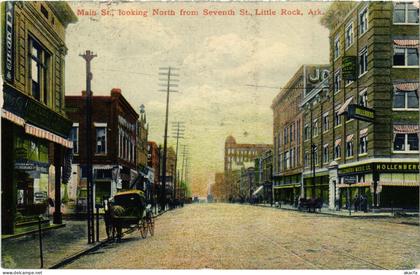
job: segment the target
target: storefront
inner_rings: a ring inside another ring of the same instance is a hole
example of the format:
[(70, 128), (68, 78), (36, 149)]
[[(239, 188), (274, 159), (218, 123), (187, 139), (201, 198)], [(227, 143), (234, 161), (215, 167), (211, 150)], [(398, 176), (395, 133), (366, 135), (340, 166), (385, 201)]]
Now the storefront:
[(300, 194), (301, 185), (298, 183), (294, 183), (296, 184), (284, 184), (276, 186), (273, 187), (274, 191), (274, 201), (292, 205), (296, 204), (296, 201)]
[(367, 198), (369, 207), (389, 208), (410, 209), (418, 209), (419, 203), (419, 162), (400, 161), (398, 162), (375, 162), (343, 167), (339, 167), (338, 171), (339, 181), (339, 206), (347, 208), (349, 203), (353, 207), (357, 197), (363, 196)]
[(320, 198), (323, 200), (324, 204), (328, 204), (329, 200), (329, 176), (324, 174), (328, 173), (327, 172), (323, 172), (321, 173), (317, 173), (314, 177), (307, 175), (304, 178), (304, 197), (308, 199), (313, 198)]

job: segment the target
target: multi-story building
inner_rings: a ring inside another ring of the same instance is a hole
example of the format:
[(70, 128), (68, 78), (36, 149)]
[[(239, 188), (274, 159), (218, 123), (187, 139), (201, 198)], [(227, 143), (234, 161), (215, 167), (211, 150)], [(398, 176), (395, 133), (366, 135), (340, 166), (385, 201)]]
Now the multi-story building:
[[(357, 196), (362, 195), (368, 198), (371, 207), (418, 208), (419, 198), (418, 158), (419, 108), (418, 92), (419, 86), (419, 12), (418, 3), (402, 2), (359, 2), (330, 32), (330, 62), (332, 71), (328, 84), (313, 91), (303, 102), (302, 106), (305, 110), (305, 121), (308, 125), (310, 133), (303, 144), (308, 156), (308, 167), (303, 174), (311, 174), (309, 162), (314, 162), (316, 176), (322, 184), (329, 183), (329, 203), (330, 207), (351, 205)], [(315, 124), (313, 119), (318, 119), (321, 123)], [(328, 85), (329, 92), (324, 91)]]
[(227, 198), (225, 196), (226, 193), (224, 191), (224, 173), (222, 172), (219, 172), (215, 173), (214, 185), (212, 189), (215, 201), (226, 201)]
[(243, 162), (241, 169), (240, 168), (239, 189), (238, 196), (237, 198), (242, 202), (251, 202), (251, 200), (254, 196), (253, 197), (254, 190), (255, 192), (258, 187), (255, 181), (255, 174), (254, 163), (253, 161)]
[(157, 190), (159, 189), (160, 177), (160, 150), (157, 144), (153, 141), (148, 141), (147, 149), (148, 153), (148, 157), (147, 155), (148, 160), (149, 174), (149, 179), (152, 183), (151, 194), (152, 192), (152, 203), (157, 202)]
[(136, 162), (138, 174), (138, 178), (136, 180), (136, 189), (140, 189), (146, 191), (146, 196), (149, 200), (151, 194), (150, 192), (152, 188), (152, 180), (150, 180), (151, 174), (148, 164), (148, 124), (146, 118), (145, 108), (143, 104), (140, 107), (140, 116), (137, 122), (136, 147)]
[(272, 179), (273, 171), (273, 162), (272, 160), (273, 152), (271, 149), (264, 152), (256, 158), (254, 162), (255, 172), (255, 181), (258, 186), (256, 193), (262, 193), (263, 200), (271, 203), (273, 198), (272, 199), (273, 194), (272, 191), (273, 183)]
[(231, 186), (233, 183), (231, 180), (231, 173), (235, 165), (239, 167), (245, 162), (249, 161), (253, 161), (257, 156), (267, 150), (272, 149), (272, 145), (268, 144), (238, 144), (233, 136), (228, 136), (225, 142), (224, 165), (225, 192), (227, 192), (227, 198), (231, 193)]
[(273, 157), (273, 188), (275, 200), (287, 203), (293, 203), (302, 192), (302, 173), (303, 167), (302, 154), (302, 133), (303, 129), (302, 116), (302, 112), (299, 105), (305, 95), (309, 91), (318, 83), (328, 76), (329, 72), (329, 65), (302, 65), (274, 99), (271, 106), (273, 113), (273, 142), (274, 146)]
[[(92, 164), (94, 179), (94, 191), (95, 201), (99, 202), (104, 197), (108, 197), (112, 196), (119, 190), (126, 190), (132, 188), (130, 185), (137, 176), (137, 163), (136, 148), (137, 126), (139, 116), (122, 94), (121, 89), (115, 88), (111, 90), (110, 96), (92, 96), (92, 120), (91, 131), (92, 135), (90, 139), (93, 150)], [(67, 113), (73, 124), (71, 139), (74, 145), (73, 150), (74, 157), (73, 162), (73, 176), (80, 176), (80, 181), (77, 188), (85, 188), (87, 181), (86, 163), (87, 163), (86, 149), (87, 145), (86, 138), (86, 130), (87, 126), (85, 117), (86, 111), (85, 107), (86, 93), (83, 91), (81, 96), (65, 96)], [(80, 171), (81, 175), (77, 175), (77, 171)]]
[[(61, 223), (61, 182), (67, 182), (69, 174), (69, 154), (72, 144), (67, 139), (70, 133), (71, 121), (66, 118), (64, 100), (64, 61), (67, 51), (65, 44), (65, 31), (68, 24), (77, 22), (77, 18), (68, 4), (63, 2), (44, 2), (6, 1), (1, 3), (2, 31), (2, 74), (4, 103), (2, 107), (1, 131), (2, 149), (1, 157), (2, 161), (1, 186), (2, 198), (2, 234), (14, 234), (16, 227), (38, 220), (38, 215), (48, 213), (48, 197), (55, 199), (54, 223)], [(55, 182), (50, 182), (53, 177)]]

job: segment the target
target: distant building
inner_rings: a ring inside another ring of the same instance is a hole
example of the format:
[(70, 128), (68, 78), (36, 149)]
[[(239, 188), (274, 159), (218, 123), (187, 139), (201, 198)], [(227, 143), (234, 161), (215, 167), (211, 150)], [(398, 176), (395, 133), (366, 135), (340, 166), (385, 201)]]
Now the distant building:
[(264, 201), (270, 203), (272, 202), (273, 198), (272, 199), (273, 194), (272, 190), (273, 184), (272, 173), (273, 175), (273, 164), (272, 160), (273, 152), (271, 149), (264, 152), (257, 157), (254, 162), (255, 172), (255, 182), (258, 187), (254, 194), (254, 195), (261, 196)]
[(219, 172), (215, 173), (215, 179), (212, 189), (212, 194), (214, 195), (214, 199), (219, 202), (220, 201), (226, 201), (226, 193), (224, 189), (224, 173), (222, 172)]
[(232, 182), (232, 172), (234, 166), (241, 167), (244, 162), (253, 161), (260, 154), (267, 150), (272, 149), (272, 145), (268, 144), (238, 144), (233, 136), (228, 136), (225, 142), (224, 165), (224, 170), (225, 190), (227, 197), (232, 196), (231, 189), (232, 191), (231, 185), (235, 183)]
[(152, 200), (153, 202), (157, 202), (157, 190), (159, 190), (160, 180), (160, 150), (156, 142), (152, 141), (148, 141), (147, 149), (148, 153), (147, 158), (148, 158), (149, 176), (149, 180), (153, 183), (152, 186)]
[[(102, 198), (112, 196), (119, 190), (126, 190), (131, 188), (130, 183), (138, 176), (137, 167), (136, 145), (137, 133), (137, 125), (139, 116), (122, 94), (121, 89), (115, 88), (111, 90), (110, 96), (92, 96), (92, 138), (93, 158), (94, 192), (96, 202), (100, 202)], [(87, 161), (86, 156), (86, 146), (85, 91), (79, 96), (65, 96), (68, 116), (73, 123), (72, 133), (71, 137), (74, 144), (73, 152), (74, 156), (73, 162), (73, 166), (79, 166), (81, 169), (74, 169), (73, 176), (79, 176), (80, 180), (78, 188), (82, 188), (86, 187), (87, 179), (86, 165)], [(80, 171), (81, 175), (76, 175), (77, 171)]]

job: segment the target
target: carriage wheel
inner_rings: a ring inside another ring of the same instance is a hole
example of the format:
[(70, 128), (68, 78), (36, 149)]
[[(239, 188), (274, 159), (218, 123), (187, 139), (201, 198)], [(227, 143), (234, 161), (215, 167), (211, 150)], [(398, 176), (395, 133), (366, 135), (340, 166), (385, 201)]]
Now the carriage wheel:
[(151, 236), (154, 236), (154, 229), (155, 225), (153, 217), (152, 217), (147, 221), (147, 225)]
[(142, 237), (142, 238), (146, 238), (147, 236), (147, 225), (145, 221), (143, 220), (142, 220), (139, 225), (139, 230)]

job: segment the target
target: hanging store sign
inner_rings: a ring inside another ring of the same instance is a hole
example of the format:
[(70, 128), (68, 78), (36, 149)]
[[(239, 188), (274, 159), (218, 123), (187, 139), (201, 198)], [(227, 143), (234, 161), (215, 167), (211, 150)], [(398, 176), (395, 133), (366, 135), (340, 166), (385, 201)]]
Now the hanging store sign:
[(356, 66), (356, 56), (344, 56), (342, 59), (342, 68), (341, 68), (343, 80), (348, 80), (355, 81), (356, 79), (356, 75), (357, 71)]
[(369, 122), (373, 122), (374, 120), (374, 110), (354, 104), (350, 104), (348, 107), (347, 116), (350, 120), (352, 118), (360, 120)]
[(7, 81), (12, 83), (14, 78), (14, 1), (5, 1), (5, 31), (4, 40), (5, 38), (4, 47), (5, 47), (4, 54), (5, 54), (4, 59), (4, 69), (6, 82)]

